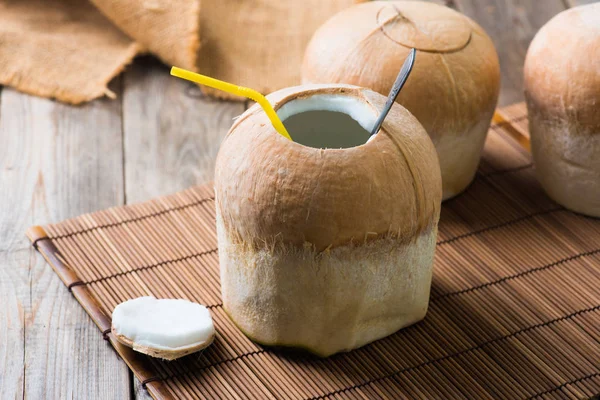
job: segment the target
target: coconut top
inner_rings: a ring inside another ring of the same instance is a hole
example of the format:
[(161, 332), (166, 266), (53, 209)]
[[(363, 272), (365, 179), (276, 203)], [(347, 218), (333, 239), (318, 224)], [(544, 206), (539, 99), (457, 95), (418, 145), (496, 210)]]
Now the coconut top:
[[(441, 180), (438, 161), (433, 145), (422, 126), (408, 111), (399, 105), (394, 105), (378, 134), (368, 143), (344, 149), (326, 149), (309, 147), (286, 139), (276, 132), (265, 115), (258, 106), (253, 106), (238, 119), (223, 142), (217, 158), (215, 177), (215, 191), (218, 210), (231, 240), (260, 247), (278, 242), (299, 246), (311, 245), (320, 250), (349, 243), (360, 243), (385, 236), (393, 236), (406, 241), (438, 225), (441, 199)], [(361, 112), (372, 114), (358, 118), (364, 123), (375, 120), (387, 98), (368, 90), (346, 85), (307, 85), (277, 91), (267, 97), (277, 110), (297, 99), (310, 100), (311, 96), (323, 102), (323, 95), (350, 97), (365, 106)], [(343, 111), (342, 102), (337, 101), (335, 107)], [(349, 106), (348, 114), (356, 113), (354, 106)]]
[(118, 304), (112, 314), (112, 326), (115, 333), (125, 337), (137, 346), (145, 346), (153, 349), (168, 350), (175, 350), (194, 346), (211, 340), (215, 333), (211, 315), (205, 306), (182, 299), (157, 299), (153, 297), (141, 297)]
[(600, 2), (569, 9), (558, 14), (542, 27), (533, 40), (528, 50), (524, 70), (525, 91), (531, 108), (546, 118), (551, 120), (566, 119), (582, 128), (569, 130), (573, 132), (600, 133), (600, 115), (598, 111), (600, 106)]
[(331, 18), (315, 33), (305, 53), (302, 69), (303, 83), (345, 83), (370, 88), (384, 95), (389, 92), (402, 65), (412, 46), (418, 50), (413, 70), (397, 101), (408, 109), (421, 122), (435, 142), (440, 135), (466, 131), (493, 112), (499, 92), (500, 75), (498, 58), (492, 42), (480, 26), (467, 17), (449, 8), (429, 2), (397, 1), (373, 1), (351, 7), (342, 11)]
[(439, 6), (433, 3), (408, 2), (401, 5), (391, 2), (387, 2), (377, 6), (377, 12), (375, 16), (375, 21), (370, 21), (371, 24), (376, 23), (372, 28), (371, 34), (377, 33), (378, 30), (385, 34), (389, 39), (407, 47), (425, 51), (440, 52), (447, 52), (459, 50), (467, 45), (471, 37), (472, 27), (463, 15), (449, 8)]

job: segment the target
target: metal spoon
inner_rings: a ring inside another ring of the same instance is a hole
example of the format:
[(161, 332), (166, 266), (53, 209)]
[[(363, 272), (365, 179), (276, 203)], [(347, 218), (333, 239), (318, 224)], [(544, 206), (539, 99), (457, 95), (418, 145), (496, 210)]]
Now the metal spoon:
[(389, 112), (399, 93), (409, 76), (415, 61), (416, 53), (416, 49), (412, 48), (402, 67), (390, 92), (384, 107), (371, 132), (370, 139), (378, 133), (384, 120)]

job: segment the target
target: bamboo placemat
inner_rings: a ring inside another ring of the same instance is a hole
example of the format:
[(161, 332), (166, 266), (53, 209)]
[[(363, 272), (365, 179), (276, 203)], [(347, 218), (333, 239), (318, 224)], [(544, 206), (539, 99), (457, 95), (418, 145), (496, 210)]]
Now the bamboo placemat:
[[(491, 128), (477, 177), (466, 193), (443, 204), (429, 311), (424, 321), (360, 349), (326, 359), (263, 348), (249, 341), (231, 322), (222, 309), (215, 233), (213, 193), (210, 186), (200, 186), (141, 204), (113, 208), (42, 227), (31, 227), (28, 236), (154, 398), (320, 399), (429, 398), (586, 398), (600, 391), (600, 220), (575, 215), (549, 200), (537, 183), (529, 154), (520, 144), (528, 146), (526, 110), (522, 103), (499, 111)], [(174, 362), (163, 362), (134, 352), (118, 343), (110, 333), (110, 312), (122, 301), (143, 295), (186, 298), (209, 306), (218, 331), (216, 342), (201, 354), (194, 354)]]

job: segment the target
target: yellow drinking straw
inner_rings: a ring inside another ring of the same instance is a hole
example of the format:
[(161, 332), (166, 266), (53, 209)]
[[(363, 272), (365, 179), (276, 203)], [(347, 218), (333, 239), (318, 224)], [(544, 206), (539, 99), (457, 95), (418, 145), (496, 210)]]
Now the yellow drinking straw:
[(267, 99), (259, 92), (249, 88), (236, 85), (206, 76), (173, 66), (170, 73), (174, 76), (190, 81), (214, 88), (236, 95), (248, 98), (257, 102), (263, 109), (267, 115), (276, 131), (288, 139), (292, 140), (284, 125)]

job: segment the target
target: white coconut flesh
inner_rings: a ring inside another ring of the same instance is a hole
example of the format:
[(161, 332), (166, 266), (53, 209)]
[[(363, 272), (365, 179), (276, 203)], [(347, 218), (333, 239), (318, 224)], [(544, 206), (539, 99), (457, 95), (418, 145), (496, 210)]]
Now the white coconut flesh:
[(370, 131), (373, 127), (377, 118), (377, 111), (371, 106), (357, 97), (331, 94), (320, 94), (288, 101), (278, 109), (277, 113), (294, 141), (305, 146), (316, 148), (347, 148), (359, 146), (366, 143), (370, 137)]
[(135, 344), (134, 349), (141, 346), (159, 350), (170, 350), (175, 351), (197, 346), (203, 343), (210, 344), (215, 334), (215, 330), (210, 312), (205, 306), (182, 299), (157, 299), (153, 297), (141, 297), (118, 304), (112, 314), (112, 326), (113, 332), (120, 336), (123, 336)]

